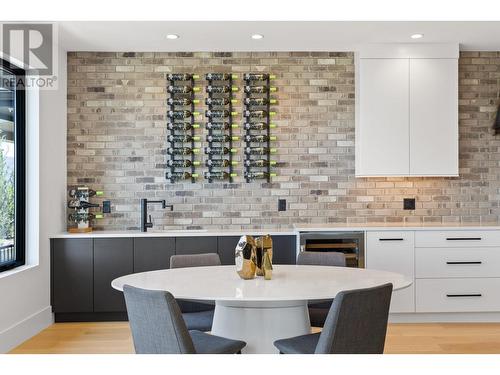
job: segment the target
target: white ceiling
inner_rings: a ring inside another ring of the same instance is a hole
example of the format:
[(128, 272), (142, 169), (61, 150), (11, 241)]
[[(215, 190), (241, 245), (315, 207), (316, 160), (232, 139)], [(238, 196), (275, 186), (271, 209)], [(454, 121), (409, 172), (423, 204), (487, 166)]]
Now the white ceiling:
[[(251, 21), (247, 22), (241, 21), (112, 21), (64, 21), (59, 23), (60, 40), (64, 48), (70, 51), (297, 51), (331, 51), (354, 50), (357, 44), (372, 43), (459, 43), (462, 50), (500, 50), (500, 22), (391, 22), (303, 21)], [(410, 35), (415, 33), (423, 33), (425, 37), (417, 41), (411, 40)], [(181, 37), (176, 40), (167, 40), (165, 36), (170, 33), (177, 34)], [(261, 40), (253, 40), (250, 36), (258, 32), (266, 37)]]

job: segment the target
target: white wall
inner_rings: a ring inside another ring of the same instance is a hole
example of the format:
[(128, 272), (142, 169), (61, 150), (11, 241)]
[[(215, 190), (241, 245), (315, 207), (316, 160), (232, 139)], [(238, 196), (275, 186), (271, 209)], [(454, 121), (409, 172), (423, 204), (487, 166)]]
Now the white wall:
[(65, 226), (66, 170), (66, 88), (67, 74), (66, 51), (59, 48), (58, 73), (58, 90), (29, 91), (27, 102), (28, 125), (27, 198), (27, 262), (26, 266), (0, 274), (0, 353), (6, 352), (18, 345), (52, 323), (53, 319), (50, 303), (50, 249), (49, 238), (51, 234), (62, 231)]

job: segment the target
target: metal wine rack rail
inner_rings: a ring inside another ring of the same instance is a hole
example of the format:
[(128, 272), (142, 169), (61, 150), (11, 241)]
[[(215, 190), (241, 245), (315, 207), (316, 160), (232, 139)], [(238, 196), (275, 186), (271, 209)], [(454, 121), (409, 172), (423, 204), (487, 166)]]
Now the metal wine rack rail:
[[(204, 76), (208, 83), (206, 88), (207, 94), (206, 104), (208, 109), (205, 114), (207, 118), (206, 128), (208, 133), (206, 139), (209, 147), (204, 150), (207, 155), (206, 164), (208, 171), (204, 176), (210, 184), (215, 180), (227, 180), (232, 183), (235, 175), (233, 168), (234, 164), (233, 159), (233, 141), (237, 139), (233, 134), (234, 123), (232, 118), (237, 114), (233, 110), (233, 104), (237, 102), (234, 98), (234, 92), (237, 91), (237, 87), (233, 85), (233, 80), (238, 77), (229, 73), (209, 73)], [(214, 151), (219, 149), (219, 153)], [(226, 149), (228, 152), (224, 153)]]
[(270, 182), (275, 173), (271, 173), (271, 166), (275, 164), (271, 159), (271, 153), (276, 150), (271, 148), (271, 141), (275, 139), (271, 134), (271, 116), (275, 114), (271, 110), (271, 104), (275, 104), (277, 101), (271, 98), (271, 92), (277, 90), (271, 87), (271, 80), (275, 76), (268, 74), (258, 74), (248, 73), (243, 76), (245, 88), (244, 89), (244, 109), (243, 113), (245, 134), (244, 138), (245, 144), (244, 176), (247, 183), (257, 179), (262, 179)]
[[(169, 123), (168, 126), (170, 133), (167, 139), (169, 144), (170, 157), (167, 163), (170, 169), (166, 174), (166, 178), (172, 183), (184, 179), (191, 179), (192, 184), (196, 181), (195, 166), (200, 164), (195, 159), (195, 139), (196, 141), (195, 130), (197, 126), (195, 123), (195, 105), (198, 101), (195, 100), (195, 80), (199, 76), (192, 74), (179, 74), (168, 74), (167, 79), (169, 82), (168, 93), (171, 95), (167, 103), (169, 107), (168, 116)], [(175, 115), (176, 110), (180, 112), (187, 111), (191, 112), (189, 116)], [(185, 171), (189, 168), (189, 172)]]

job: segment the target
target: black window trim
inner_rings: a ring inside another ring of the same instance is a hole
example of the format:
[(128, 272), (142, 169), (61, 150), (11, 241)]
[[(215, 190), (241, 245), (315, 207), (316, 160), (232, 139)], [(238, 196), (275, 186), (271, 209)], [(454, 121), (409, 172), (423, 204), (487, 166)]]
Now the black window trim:
[(15, 116), (16, 120), (15, 125), (15, 233), (14, 237), (16, 253), (16, 260), (11, 262), (6, 263), (0, 266), (0, 272), (8, 270), (24, 265), (26, 261), (26, 92), (24, 88), (26, 74), (25, 70), (12, 65), (7, 61), (0, 59), (1, 66), (3, 70), (15, 76), (17, 86), (15, 100)]

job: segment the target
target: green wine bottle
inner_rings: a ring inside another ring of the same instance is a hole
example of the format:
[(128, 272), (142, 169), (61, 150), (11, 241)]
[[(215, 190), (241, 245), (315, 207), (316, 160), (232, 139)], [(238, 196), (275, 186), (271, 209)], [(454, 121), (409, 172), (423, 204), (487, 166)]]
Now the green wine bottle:
[(192, 161), (188, 159), (184, 159), (186, 160), (168, 160), (167, 162), (167, 166), (172, 167), (183, 168), (187, 168), (193, 166), (199, 166), (201, 162), (197, 161)]
[(207, 122), (205, 126), (206, 129), (211, 130), (226, 130), (230, 128), (238, 128), (238, 125), (236, 124), (230, 124), (227, 122)]
[(207, 85), (209, 86), (206, 86), (206, 92), (209, 93), (218, 93), (216, 94), (222, 93), (226, 93), (239, 91), (237, 86), (224, 85), (218, 86)]
[(195, 80), (200, 78), (199, 75), (186, 73), (169, 73), (171, 74), (167, 74), (167, 79), (171, 81), (185, 81), (193, 79)]
[(201, 137), (197, 136), (192, 136), (187, 134), (185, 135), (169, 135), (167, 138), (169, 142), (186, 142), (199, 141)]
[(244, 161), (244, 165), (247, 167), (265, 167), (269, 165), (272, 166), (276, 165), (276, 161), (268, 161), (264, 159), (261, 159), (251, 160), (248, 159)]
[(275, 92), (277, 91), (277, 87), (257, 86), (245, 85), (244, 88), (244, 92), (248, 94), (255, 93), (261, 94), (269, 92)]
[(171, 147), (167, 148), (167, 154), (172, 155), (186, 155), (195, 154), (199, 153), (199, 149), (195, 148), (184, 147), (180, 148), (174, 148)]
[(207, 135), (206, 138), (207, 142), (228, 142), (232, 140), (233, 141), (238, 141), (240, 137), (236, 136), (231, 136), (224, 134), (220, 134), (222, 135)]
[(172, 181), (187, 180), (185, 179), (197, 178), (199, 175), (195, 173), (185, 172), (167, 172), (166, 175), (166, 179), (168, 179)]
[(185, 86), (179, 86), (169, 85), (167, 88), (167, 92), (171, 93), (172, 94), (185, 94), (193, 92), (199, 92), (201, 89), (199, 87)]
[(192, 116), (196, 116), (200, 114), (199, 112), (193, 112), (186, 110), (169, 110), (168, 112), (167, 110), (167, 115), (169, 118), (178, 119), (184, 119)]
[(229, 104), (230, 103), (235, 104), (239, 101), (235, 99), (228, 100), (230, 99), (226, 98), (206, 98), (205, 100), (205, 104), (207, 105), (220, 106), (224, 106)]
[(229, 167), (230, 165), (235, 166), (239, 163), (236, 161), (230, 161), (226, 159), (219, 159), (211, 160), (213, 159), (208, 159), (207, 161), (206, 159), (205, 165), (208, 167)]
[(205, 76), (206, 80), (211, 81), (225, 81), (231, 79), (237, 79), (238, 77), (237, 75), (229, 73), (207, 73)]
[(248, 155), (264, 155), (270, 153), (275, 153), (278, 151), (274, 148), (260, 147), (245, 147), (244, 153)]
[(206, 110), (205, 112), (205, 116), (211, 118), (224, 118), (230, 116), (234, 116), (238, 115), (238, 112), (232, 111), (234, 112), (230, 112), (227, 110)]
[(237, 149), (232, 148), (230, 149), (226, 147), (205, 147), (205, 154), (210, 155), (223, 155), (231, 153), (236, 153), (237, 151)]
[(271, 177), (275, 177), (276, 175), (276, 173), (258, 172), (245, 172), (244, 177), (247, 179), (253, 180), (258, 179), (267, 179)]
[(267, 98), (245, 98), (244, 100), (244, 104), (246, 105), (263, 106), (268, 104), (276, 104), (277, 102), (277, 100), (276, 99), (272, 99), (268, 100)]
[(172, 105), (186, 106), (189, 105), (194, 104), (198, 104), (200, 101), (198, 99), (194, 99), (192, 100), (188, 98), (168, 98), (167, 100), (167, 104)]
[(267, 142), (268, 140), (271, 141), (276, 141), (277, 137), (275, 136), (260, 135), (246, 135), (243, 139), (247, 142)]
[(264, 110), (244, 110), (243, 112), (243, 116), (249, 118), (266, 118), (268, 115), (269, 113), (269, 116), (273, 116), (276, 115), (276, 112), (268, 112)]
[[(268, 125), (265, 123), (252, 123), (248, 122), (244, 124), (244, 129), (247, 130), (266, 130), (268, 127)], [(274, 124), (270, 124), (269, 123), (269, 128), (274, 128), (277, 126)]]
[(207, 179), (226, 180), (237, 176), (237, 174), (235, 173), (230, 173), (223, 171), (214, 171), (210, 172), (205, 172), (205, 178)]
[(271, 74), (265, 73), (247, 73), (243, 75), (243, 79), (246, 81), (261, 81), (269, 79), (271, 80), (276, 79), (276, 76)]
[(192, 124), (187, 122), (181, 123), (169, 123), (171, 122), (167, 123), (167, 129), (170, 130), (186, 131), (189, 130), (198, 128), (201, 126), (198, 124)]

